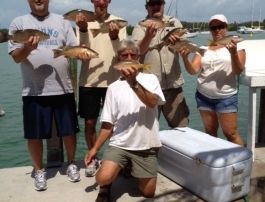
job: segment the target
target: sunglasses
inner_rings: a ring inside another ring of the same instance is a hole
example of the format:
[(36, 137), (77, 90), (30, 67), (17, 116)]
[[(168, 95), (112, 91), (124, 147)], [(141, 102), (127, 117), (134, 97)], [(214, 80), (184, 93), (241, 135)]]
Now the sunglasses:
[(217, 29), (220, 30), (225, 28), (228, 26), (225, 24), (220, 24), (222, 25), (215, 26), (211, 26), (209, 27), (210, 31), (216, 31)]
[[(109, 0), (103, 0), (105, 4), (106, 3), (109, 3), (111, 1)], [(93, 0), (98, 3), (100, 0)]]
[(148, 2), (147, 5), (151, 7), (158, 6), (160, 6), (164, 4), (164, 1), (159, 1), (155, 2)]
[(133, 54), (127, 53), (129, 54), (121, 54), (120, 56), (124, 61), (124, 59), (128, 59), (129, 57), (129, 55), (132, 60), (137, 60), (139, 56), (138, 54)]

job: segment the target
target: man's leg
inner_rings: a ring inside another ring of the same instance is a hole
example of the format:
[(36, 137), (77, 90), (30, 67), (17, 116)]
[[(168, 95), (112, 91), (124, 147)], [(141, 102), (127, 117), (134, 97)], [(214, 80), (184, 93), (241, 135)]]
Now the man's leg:
[(139, 179), (138, 183), (139, 189), (143, 195), (143, 196), (147, 198), (151, 198), (154, 197), (156, 188), (157, 178), (139, 178), (138, 181)]
[(30, 154), (34, 167), (35, 171), (43, 169), (43, 160), (42, 162), (43, 154), (43, 145), (42, 140), (34, 139), (28, 139), (28, 150)]

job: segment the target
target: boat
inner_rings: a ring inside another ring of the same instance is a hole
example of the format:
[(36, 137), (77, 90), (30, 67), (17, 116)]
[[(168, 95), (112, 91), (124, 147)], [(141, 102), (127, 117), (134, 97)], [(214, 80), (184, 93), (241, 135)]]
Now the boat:
[(210, 34), (210, 31), (204, 30), (205, 31), (201, 31), (200, 34)]
[(192, 32), (186, 32), (184, 35), (184, 37), (189, 38), (193, 38), (198, 36), (199, 34), (199, 32), (195, 32), (191, 33)]
[(260, 8), (259, 24), (258, 26), (253, 26), (253, 22), (254, 10), (254, 0), (253, 1), (252, 16), (251, 27), (243, 27), (242, 30), (238, 30), (241, 32), (239, 33), (246, 34), (252, 34), (265, 33), (265, 32), (260, 25), (261, 15), (261, 10)]
[(0, 108), (0, 116), (4, 116), (5, 114), (4, 110)]

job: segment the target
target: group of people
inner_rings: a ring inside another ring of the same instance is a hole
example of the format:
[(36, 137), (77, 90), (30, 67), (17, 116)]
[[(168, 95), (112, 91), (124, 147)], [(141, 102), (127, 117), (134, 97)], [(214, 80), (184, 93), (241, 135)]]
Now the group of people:
[[(244, 70), (245, 54), (244, 50), (237, 50), (237, 44), (231, 40), (226, 46), (222, 45), (206, 47), (206, 51), (203, 57), (196, 53), (191, 62), (188, 57), (190, 50), (184, 47), (177, 52), (165, 46), (159, 51), (150, 47), (160, 43), (170, 30), (183, 25), (176, 18), (164, 15), (165, 0), (145, 0), (145, 7), (147, 11), (147, 18), (156, 18), (164, 22), (170, 22), (175, 26), (164, 29), (158, 29), (153, 21), (146, 27), (136, 24), (132, 34), (132, 39), (127, 39), (126, 27), (120, 29), (115, 23), (110, 23), (108, 33), (101, 33), (94, 38), (90, 30), (99, 28), (100, 23), (120, 18), (108, 13), (108, 7), (112, 0), (91, 0), (95, 13), (101, 21), (89, 22), (81, 12), (76, 17), (76, 37), (70, 23), (59, 15), (49, 12), (49, 0), (27, 0), (32, 13), (13, 19), (9, 30), (10, 34), (19, 29), (39, 29), (50, 34), (50, 38), (54, 43), (39, 43), (39, 37), (31, 36), (27, 43), (21, 44), (14, 41), (9, 41), (8, 52), (21, 67), (23, 82), (22, 92), (24, 135), (28, 142), (28, 148), (35, 170), (35, 190), (47, 190), (46, 172), (42, 161), (43, 149), (42, 139), (51, 138), (52, 121), (55, 121), (58, 136), (62, 137), (66, 150), (68, 166), (66, 172), (70, 182), (76, 182), (81, 179), (79, 170), (75, 163), (76, 141), (76, 135), (79, 131), (77, 115), (84, 119), (85, 125), (85, 135), (88, 151), (85, 156), (85, 176), (90, 177), (96, 175), (96, 181), (100, 187), (97, 201), (110, 201), (110, 186), (121, 170), (130, 165), (131, 175), (139, 179), (138, 183), (139, 189), (144, 197), (153, 197), (156, 189), (157, 165), (158, 150), (162, 146), (158, 135), (159, 129), (159, 117), (162, 112), (170, 128), (187, 126), (189, 122), (189, 109), (186, 103), (182, 87), (184, 83), (179, 60), (181, 56), (187, 72), (191, 74), (198, 74), (198, 82), (196, 96), (197, 106), (200, 112), (206, 133), (216, 136), (219, 124), (228, 140), (243, 146), (242, 140), (237, 132), (237, 93), (235, 77)], [(76, 103), (72, 85), (68, 74), (69, 66), (67, 59), (63, 57), (54, 58), (51, 49), (59, 49), (69, 45), (74, 46), (86, 46), (99, 53), (99, 57), (91, 59), (84, 55), (77, 56), (82, 62), (79, 81), (78, 115), (76, 111)], [(214, 42), (225, 36), (228, 23), (226, 17), (220, 14), (212, 17), (209, 22), (210, 29)], [(118, 71), (112, 67), (117, 61), (134, 60), (144, 63), (152, 63), (151, 74), (143, 73), (135, 65)], [(104, 153), (100, 162), (97, 157), (97, 153), (106, 140), (109, 140), (109, 146)], [(101, 128), (97, 136), (96, 125), (100, 114), (101, 101), (104, 105), (100, 116)], [(173, 35), (169, 37), (171, 43), (179, 42), (180, 36)]]

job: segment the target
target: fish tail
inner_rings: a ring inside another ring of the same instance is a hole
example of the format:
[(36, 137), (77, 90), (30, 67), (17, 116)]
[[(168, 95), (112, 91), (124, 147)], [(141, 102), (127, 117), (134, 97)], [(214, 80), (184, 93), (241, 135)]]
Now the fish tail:
[(52, 50), (54, 53), (54, 58), (56, 58), (62, 55), (62, 50), (58, 49), (52, 49)]
[(8, 41), (8, 34), (3, 32), (0, 32), (0, 43), (3, 43)]
[(199, 51), (198, 51), (201, 56), (203, 57), (205, 52), (206, 52), (206, 49), (199, 49)]
[(92, 33), (94, 39), (100, 32), (100, 30), (98, 29), (90, 29), (90, 30)]
[(216, 44), (213, 40), (207, 39), (208, 43), (208, 46), (215, 46)]
[(144, 71), (151, 74), (152, 73), (149, 68), (149, 67), (153, 65), (154, 64), (148, 63), (147, 64), (143, 64), (143, 66), (142, 67)]

